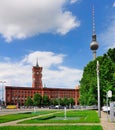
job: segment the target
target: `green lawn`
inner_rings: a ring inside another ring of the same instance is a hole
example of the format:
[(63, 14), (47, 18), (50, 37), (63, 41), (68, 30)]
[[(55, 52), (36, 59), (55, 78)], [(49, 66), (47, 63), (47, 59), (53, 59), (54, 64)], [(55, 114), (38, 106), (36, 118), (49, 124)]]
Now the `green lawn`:
[(85, 110), (81, 111), (77, 110), (70, 110), (72, 111), (67, 111), (67, 115), (66, 113), (67, 116), (65, 121), (64, 118), (65, 120), (64, 115), (64, 111), (60, 113), (55, 114), (55, 113), (51, 115), (44, 116), (37, 118), (29, 120), (26, 120), (22, 122), (18, 122), (21, 123), (99, 123), (100, 121), (98, 117), (97, 112), (92, 110)]
[(16, 120), (26, 118), (40, 115), (52, 113), (57, 111), (53, 110), (44, 110), (46, 111), (42, 110), (41, 111), (33, 112), (28, 112), (15, 114), (11, 114), (0, 116), (0, 123), (2, 123)]
[[(0, 130), (40, 130), (38, 129), (47, 130), (103, 130), (101, 126), (97, 125), (93, 125), (93, 123), (99, 123), (100, 121), (98, 117), (98, 115), (96, 111), (90, 110), (82, 110), (84, 111), (78, 110), (68, 110), (66, 114), (67, 116), (66, 120), (64, 120), (64, 110), (60, 111), (61, 110), (49, 110), (45, 111), (40, 111), (35, 113), (27, 112), (28, 113), (12, 114), (8, 115), (0, 116), (0, 122), (4, 122), (16, 120), (20, 119), (35, 116), (37, 116), (42, 115), (38, 118), (34, 118), (36, 119), (27, 120), (20, 123), (24, 123), (30, 124), (35, 123), (61, 123), (69, 123), (70, 125), (66, 125), (64, 124), (60, 126), (61, 125), (53, 126), (27, 126), (29, 125), (23, 126), (4, 126), (0, 127)], [(80, 126), (76, 124), (77, 125), (71, 125), (71, 122), (72, 123), (92, 123), (92, 125), (88, 126)], [(48, 114), (51, 113), (53, 113), (49, 115), (45, 115)], [(60, 113), (55, 113), (58, 112)]]
[(42, 130), (40, 129), (45, 130), (103, 130), (101, 126), (3, 126), (5, 127), (0, 127), (0, 130)]

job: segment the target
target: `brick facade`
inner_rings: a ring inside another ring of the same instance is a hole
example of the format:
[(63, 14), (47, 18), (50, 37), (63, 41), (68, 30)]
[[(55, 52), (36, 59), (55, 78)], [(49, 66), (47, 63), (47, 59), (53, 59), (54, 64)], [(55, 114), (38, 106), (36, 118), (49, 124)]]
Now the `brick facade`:
[(42, 84), (42, 67), (37, 66), (33, 66), (32, 71), (32, 88), (42, 88), (43, 87)]
[(44, 95), (48, 95), (50, 99), (62, 98), (66, 97), (68, 98), (72, 98), (76, 101), (75, 102), (76, 105), (80, 103), (78, 102), (79, 96), (79, 89), (65, 89), (61, 88), (63, 89), (59, 88), (39, 88), (35, 89), (37, 88), (23, 87), (17, 87), (7, 86), (5, 87), (6, 93), (6, 105), (11, 104), (15, 105), (17, 104), (24, 105), (24, 103), (26, 100), (28, 96), (32, 98), (33, 98), (34, 94), (37, 93), (38, 93), (43, 96)]
[(21, 106), (25, 104), (24, 103), (27, 99), (29, 97), (33, 98), (34, 94), (37, 93), (38, 93), (43, 96), (44, 95), (50, 96), (48, 97), (51, 99), (62, 98), (66, 97), (69, 98), (73, 98), (75, 102), (76, 105), (79, 104), (79, 100), (78, 102), (79, 96), (79, 87), (74, 88), (76, 89), (72, 89), (56, 88), (43, 88), (42, 83), (42, 67), (39, 67), (39, 66), (37, 62), (36, 66), (33, 66), (32, 71), (32, 87), (23, 87), (7, 86), (5, 88), (5, 99), (6, 105), (12, 104), (13, 105), (20, 104)]

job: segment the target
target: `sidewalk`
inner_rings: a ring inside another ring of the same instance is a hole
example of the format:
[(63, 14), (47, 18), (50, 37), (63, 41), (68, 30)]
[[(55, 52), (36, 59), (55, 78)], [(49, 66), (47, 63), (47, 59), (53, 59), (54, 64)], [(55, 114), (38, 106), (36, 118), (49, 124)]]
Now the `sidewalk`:
[(102, 128), (103, 126), (103, 130), (115, 130), (115, 122), (113, 123), (108, 120), (110, 119), (109, 115), (107, 120), (107, 114), (103, 112), (101, 112), (101, 119), (100, 117)]

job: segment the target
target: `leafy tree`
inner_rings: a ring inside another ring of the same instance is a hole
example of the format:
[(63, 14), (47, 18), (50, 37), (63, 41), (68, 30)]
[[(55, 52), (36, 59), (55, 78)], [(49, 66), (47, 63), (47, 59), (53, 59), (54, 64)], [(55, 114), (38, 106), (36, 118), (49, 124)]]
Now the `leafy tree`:
[[(83, 77), (82, 78), (80, 82), (80, 103), (83, 105), (89, 105), (96, 104), (97, 102), (95, 93), (97, 93), (96, 88), (96, 62), (90, 62), (84, 69)], [(93, 104), (92, 101), (92, 97), (93, 99)]]
[(52, 102), (49, 104), (54, 105), (59, 105), (64, 106), (68, 105), (69, 107), (70, 104), (73, 105), (75, 104), (75, 102), (73, 98), (69, 98), (69, 99), (65, 97), (66, 98), (61, 99), (61, 98), (51, 100), (50, 102)]
[(42, 103), (44, 106), (48, 106), (50, 104), (50, 100), (48, 96), (46, 95), (44, 95), (42, 99)]
[(68, 98), (64, 97), (63, 102), (65, 107), (66, 105), (69, 106), (69, 102)]
[(28, 106), (32, 106), (33, 104), (33, 99), (32, 101), (31, 97), (28, 97), (26, 101), (25, 100), (25, 105)]
[(63, 99), (59, 98), (58, 100), (60, 101), (58, 101), (61, 106), (64, 106), (64, 102)]
[(115, 100), (115, 48), (111, 49), (109, 49), (106, 55), (105, 53), (104, 56), (103, 56), (100, 68), (100, 80), (101, 80), (100, 84), (102, 88), (101, 91), (102, 89), (102, 97), (103, 95), (102, 99), (102, 103), (105, 104), (106, 100), (106, 95), (108, 90), (112, 90), (113, 94), (112, 100)]
[(115, 62), (115, 48), (111, 49), (109, 49), (107, 53), (108, 59), (109, 57), (114, 64)]
[(64, 104), (63, 99), (59, 98), (60, 99), (53, 99), (49, 102), (51, 102), (51, 105), (60, 105), (64, 106)]
[(112, 90), (113, 94), (112, 100), (115, 100), (115, 69), (115, 48), (113, 49), (109, 49), (107, 53), (102, 56), (98, 57), (93, 61), (89, 62), (85, 68), (84, 69), (83, 76), (80, 82), (80, 104), (83, 105), (92, 105), (97, 104), (97, 78), (96, 65), (98, 59), (100, 65), (99, 68), (100, 88), (101, 98), (101, 105), (104, 105), (106, 101), (106, 95), (108, 90)]
[(58, 99), (52, 99), (51, 101), (51, 105), (55, 105), (53, 106), (58, 105)]
[(75, 103), (75, 102), (73, 98), (70, 98), (69, 101), (69, 105), (73, 106)]
[(42, 96), (40, 94), (36, 93), (35, 92), (33, 99), (34, 105), (36, 106), (40, 106), (42, 101)]

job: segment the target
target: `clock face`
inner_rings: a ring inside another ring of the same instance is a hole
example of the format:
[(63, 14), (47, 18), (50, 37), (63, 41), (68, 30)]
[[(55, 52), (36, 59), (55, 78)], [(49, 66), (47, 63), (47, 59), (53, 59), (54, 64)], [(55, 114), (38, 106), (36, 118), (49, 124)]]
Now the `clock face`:
[(39, 72), (36, 73), (37, 75), (42, 73)]

